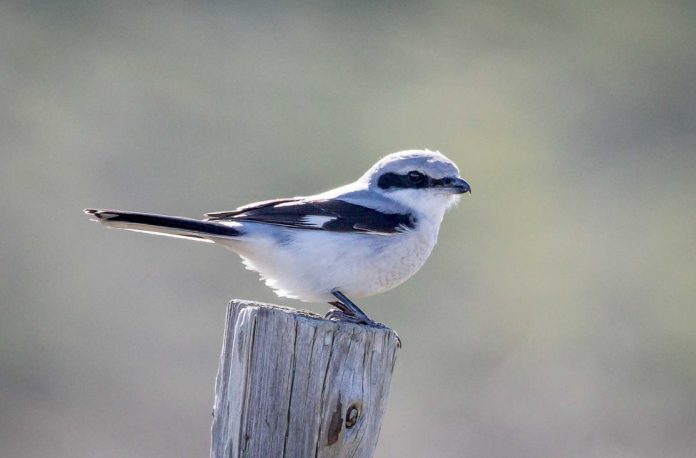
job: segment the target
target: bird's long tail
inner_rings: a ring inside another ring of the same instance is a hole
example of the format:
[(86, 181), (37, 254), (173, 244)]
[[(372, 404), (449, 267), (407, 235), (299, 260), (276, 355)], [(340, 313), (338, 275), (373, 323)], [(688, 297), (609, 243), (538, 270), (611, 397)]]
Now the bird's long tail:
[(84, 209), (85, 213), (93, 217), (93, 221), (97, 221), (108, 227), (180, 238), (212, 243), (216, 239), (222, 238), (227, 239), (242, 235), (239, 230), (223, 223), (171, 216), (114, 210), (94, 209)]

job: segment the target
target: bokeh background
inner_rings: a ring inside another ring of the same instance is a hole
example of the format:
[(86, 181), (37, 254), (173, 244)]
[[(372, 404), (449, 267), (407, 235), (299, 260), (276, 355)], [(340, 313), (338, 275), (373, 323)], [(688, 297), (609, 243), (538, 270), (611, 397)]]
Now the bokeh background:
[(256, 2), (249, 6), (222, 2), (1, 2), (0, 11), (0, 455), (4, 457), (207, 457), (214, 383), (227, 300), (238, 297), (326, 311), (326, 307), (278, 299), (230, 253), (213, 246), (103, 229), (80, 214), (83, 207), (120, 208), (192, 216), (278, 196), (309, 194), (351, 181), (386, 152), (423, 147), (441, 150), (457, 162), (474, 191), (445, 219), (439, 244), (423, 271), (397, 290), (363, 301), (368, 313), (398, 330), (405, 344), (398, 361), (377, 457), (696, 457), (696, 7), (692, 1), (509, 1), (493, 2)]

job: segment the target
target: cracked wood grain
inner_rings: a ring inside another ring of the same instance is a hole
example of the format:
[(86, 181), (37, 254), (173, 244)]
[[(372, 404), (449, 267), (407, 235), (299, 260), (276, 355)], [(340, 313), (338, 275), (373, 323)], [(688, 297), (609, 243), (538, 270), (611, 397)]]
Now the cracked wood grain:
[(228, 307), (223, 345), (216, 381), (212, 431), (211, 458), (328, 457), (373, 457), (386, 405), (398, 346), (398, 338), (392, 330), (331, 321), (310, 313), (273, 305), (235, 300)]

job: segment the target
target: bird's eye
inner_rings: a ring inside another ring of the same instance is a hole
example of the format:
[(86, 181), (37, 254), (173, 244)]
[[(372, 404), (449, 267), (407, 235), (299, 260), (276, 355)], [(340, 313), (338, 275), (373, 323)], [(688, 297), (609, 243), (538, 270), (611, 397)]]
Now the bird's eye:
[(410, 171), (408, 174), (408, 178), (410, 182), (415, 183), (420, 183), (424, 180), (425, 176), (420, 172), (416, 171)]

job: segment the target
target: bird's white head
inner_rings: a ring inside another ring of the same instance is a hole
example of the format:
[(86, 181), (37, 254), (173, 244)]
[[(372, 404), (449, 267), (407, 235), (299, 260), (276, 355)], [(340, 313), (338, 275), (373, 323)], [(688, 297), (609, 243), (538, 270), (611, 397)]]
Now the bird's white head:
[(360, 180), (366, 183), (370, 189), (419, 212), (425, 216), (430, 216), (440, 221), (446, 210), (457, 202), (461, 194), (470, 192), (470, 185), (460, 177), (458, 166), (441, 153), (425, 150), (408, 150), (387, 155), (368, 170)]

